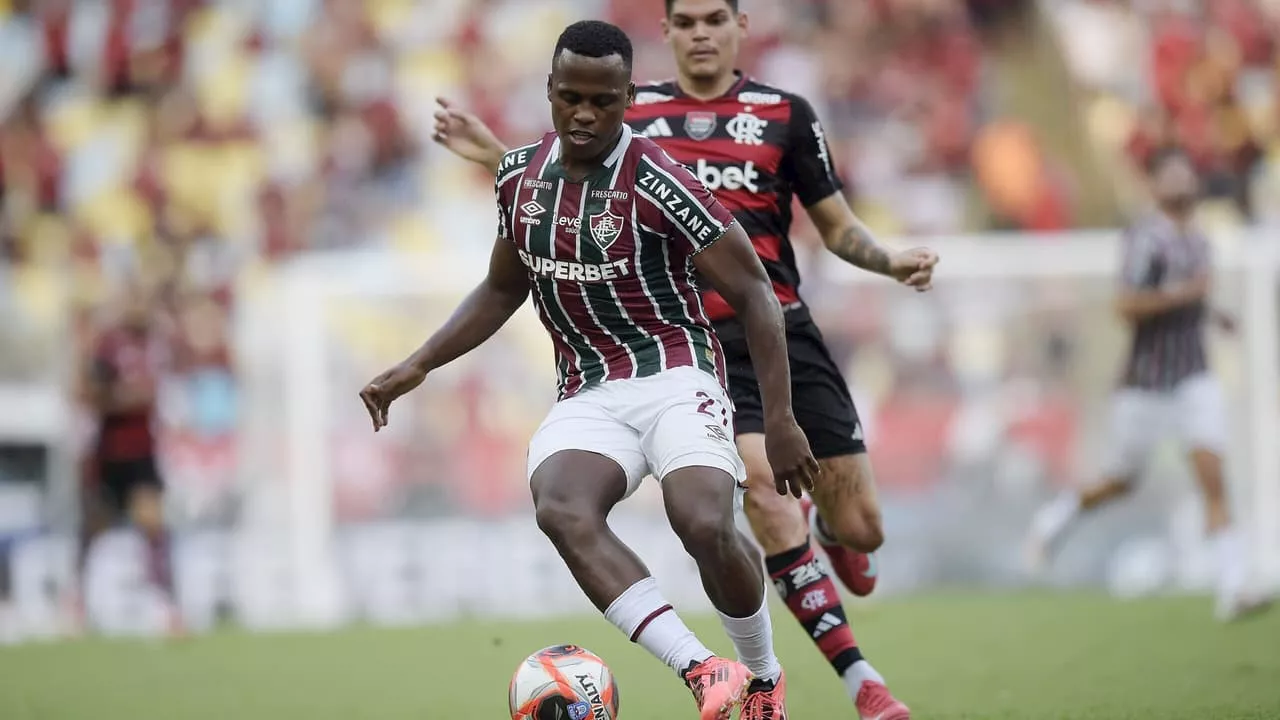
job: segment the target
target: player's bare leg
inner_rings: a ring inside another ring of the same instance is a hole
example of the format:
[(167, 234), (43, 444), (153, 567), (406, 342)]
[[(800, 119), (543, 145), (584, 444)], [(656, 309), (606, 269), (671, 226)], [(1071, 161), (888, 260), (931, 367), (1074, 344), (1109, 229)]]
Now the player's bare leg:
[(740, 534), (734, 522), (734, 496), (737, 482), (722, 469), (702, 466), (690, 466), (669, 472), (662, 481), (665, 508), (672, 527), (698, 566), (704, 587), (739, 655), (739, 659), (751, 672), (754, 679), (741, 717), (748, 720), (785, 717), (785, 681), (773, 647), (772, 628), (759, 556)]
[(884, 536), (881, 514), (872, 469), (866, 452), (820, 459), (824, 480), (812, 493), (813, 502), (806, 512), (813, 534), (827, 553), (837, 574), (845, 585), (857, 596), (867, 596), (875, 589), (876, 577), (873, 553), (883, 544)]
[(143, 534), (147, 549), (147, 575), (152, 584), (163, 592), (166, 598), (168, 632), (172, 635), (181, 635), (186, 632), (178, 608), (173, 578), (170, 535), (164, 521), (162, 492), (158, 486), (150, 484), (135, 485), (130, 494), (128, 511), (131, 523)]
[(1066, 532), (1081, 515), (1093, 511), (1130, 493), (1136, 480), (1135, 476), (1114, 476), (1105, 478), (1089, 486), (1065, 490), (1040, 509), (1033, 517), (1029, 536), (1024, 551), (1024, 560), (1031, 573), (1038, 574), (1044, 571)]
[(694, 635), (665, 600), (645, 565), (607, 526), (607, 515), (626, 493), (627, 479), (621, 467), (609, 458), (591, 452), (570, 450), (556, 453), (540, 464), (530, 481), (539, 528), (550, 539), (585, 594), (612, 624), (678, 673), (693, 690), (704, 720), (727, 720), (729, 711), (740, 701), (750, 675), (744, 666), (715, 657)]
[[(909, 711), (887, 691), (883, 678), (863, 656), (850, 627), (837, 588), (810, 546), (810, 526), (800, 503), (792, 497), (777, 495), (765, 452), (763, 434), (751, 433), (737, 436), (739, 450), (748, 470), (748, 487), (745, 510), (753, 531), (766, 556), (766, 565), (777, 589), (787, 606), (844, 682), (849, 695), (864, 718), (882, 717), (886, 720), (909, 718)], [(834, 480), (825, 465), (819, 487)]]
[(1248, 573), (1248, 561), (1244, 538), (1233, 524), (1223, 474), (1221, 457), (1212, 450), (1200, 448), (1191, 450), (1189, 459), (1203, 495), (1205, 512), (1205, 526), (1217, 564), (1218, 578), (1215, 613), (1220, 620), (1229, 621), (1243, 617), (1268, 606), (1269, 600), (1249, 596), (1246, 592)]

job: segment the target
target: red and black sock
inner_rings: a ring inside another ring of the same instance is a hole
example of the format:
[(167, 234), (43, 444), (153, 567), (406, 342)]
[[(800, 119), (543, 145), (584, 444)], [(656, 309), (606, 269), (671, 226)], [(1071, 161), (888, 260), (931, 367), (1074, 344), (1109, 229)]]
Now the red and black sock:
[(843, 675), (848, 668), (863, 658), (850, 627), (837, 588), (806, 540), (804, 545), (766, 558), (766, 566), (777, 590), (791, 612), (806, 630), (813, 641), (828, 660), (838, 675)]

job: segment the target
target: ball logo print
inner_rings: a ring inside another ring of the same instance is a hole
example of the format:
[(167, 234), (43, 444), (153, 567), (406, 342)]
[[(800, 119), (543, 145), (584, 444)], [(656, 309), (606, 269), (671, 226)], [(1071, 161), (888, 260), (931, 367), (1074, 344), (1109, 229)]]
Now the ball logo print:
[(589, 227), (592, 237), (602, 249), (608, 249), (621, 234), (623, 221), (622, 217), (607, 210), (589, 217)]
[(736, 144), (763, 145), (763, 133), (769, 122), (762, 120), (752, 113), (740, 113), (728, 122), (726, 129)]

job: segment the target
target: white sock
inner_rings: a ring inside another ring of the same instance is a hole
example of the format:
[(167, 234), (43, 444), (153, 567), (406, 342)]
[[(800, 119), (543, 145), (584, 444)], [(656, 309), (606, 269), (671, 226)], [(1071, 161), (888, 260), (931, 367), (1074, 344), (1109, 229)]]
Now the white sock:
[(772, 641), (772, 629), (768, 606), (768, 596), (766, 591), (760, 609), (751, 616), (744, 618), (735, 618), (719, 613), (723, 627), (735, 646), (740, 660), (756, 678), (768, 682), (777, 680), (782, 670), (774, 652)]
[(661, 593), (654, 578), (647, 577), (634, 584), (612, 602), (605, 612), (605, 617), (630, 639), (643, 647), (678, 674), (692, 665), (714, 656), (687, 627)]
[(865, 660), (859, 660), (852, 665), (843, 673), (842, 678), (850, 698), (855, 700), (864, 682), (873, 682), (881, 684), (885, 684), (884, 678)]
[(1032, 522), (1031, 532), (1042, 543), (1049, 544), (1055, 541), (1058, 537), (1080, 513), (1081, 505), (1079, 494), (1074, 491), (1066, 491), (1040, 509), (1035, 515)]
[(1237, 600), (1244, 589), (1248, 574), (1248, 563), (1244, 540), (1235, 526), (1229, 526), (1220, 530), (1210, 538), (1218, 573), (1218, 602), (1229, 602)]

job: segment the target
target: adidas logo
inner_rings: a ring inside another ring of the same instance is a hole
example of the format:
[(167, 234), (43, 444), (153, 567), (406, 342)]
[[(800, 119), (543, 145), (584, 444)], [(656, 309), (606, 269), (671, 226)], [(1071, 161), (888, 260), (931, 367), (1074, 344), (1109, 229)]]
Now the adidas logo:
[(832, 629), (841, 625), (843, 621), (838, 617), (828, 612), (823, 614), (814, 628), (812, 632), (812, 638), (817, 639)]
[(642, 130), (640, 134), (648, 138), (659, 137), (672, 137), (673, 133), (669, 124), (665, 118), (658, 118)]

